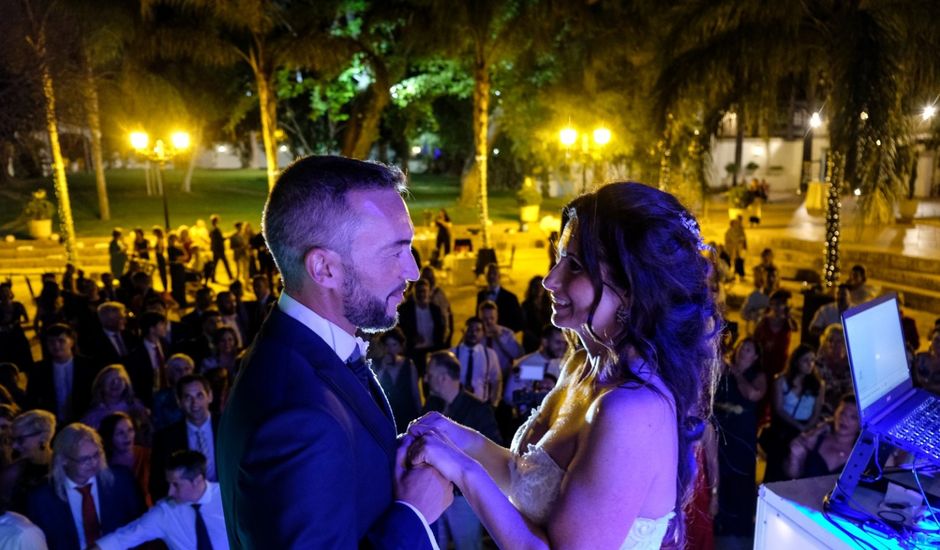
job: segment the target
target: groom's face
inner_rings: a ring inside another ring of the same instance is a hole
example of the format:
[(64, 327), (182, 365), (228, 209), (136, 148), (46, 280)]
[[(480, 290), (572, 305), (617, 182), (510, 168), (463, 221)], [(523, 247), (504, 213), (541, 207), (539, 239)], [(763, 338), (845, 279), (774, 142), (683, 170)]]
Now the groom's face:
[(350, 213), (358, 222), (358, 227), (354, 233), (348, 258), (343, 259), (343, 301), (344, 315), (352, 324), (367, 332), (386, 331), (397, 323), (397, 307), (401, 302), (408, 281), (416, 280), (419, 276), (417, 265), (411, 252), (411, 244), (414, 233), (413, 226), (405, 204), (396, 191), (392, 190), (351, 191), (347, 198), (350, 208)]

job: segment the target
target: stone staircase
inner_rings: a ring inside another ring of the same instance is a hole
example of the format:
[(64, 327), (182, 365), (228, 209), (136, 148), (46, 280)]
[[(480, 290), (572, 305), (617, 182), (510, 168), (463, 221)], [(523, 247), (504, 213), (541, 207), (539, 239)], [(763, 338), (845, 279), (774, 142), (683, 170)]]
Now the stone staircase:
[[(64, 271), (67, 260), (65, 247), (57, 242), (48, 240), (21, 240), (13, 242), (0, 242), (0, 278), (6, 279), (15, 275), (39, 275), (43, 273), (60, 273)], [(77, 241), (78, 263), (77, 267), (88, 273), (98, 273), (109, 269), (108, 238), (84, 238)]]

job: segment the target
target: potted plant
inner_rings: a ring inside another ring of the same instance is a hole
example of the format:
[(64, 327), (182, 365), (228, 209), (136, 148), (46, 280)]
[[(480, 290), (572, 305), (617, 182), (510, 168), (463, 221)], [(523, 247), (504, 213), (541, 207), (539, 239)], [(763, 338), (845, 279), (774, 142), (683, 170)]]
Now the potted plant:
[(754, 194), (744, 185), (739, 185), (731, 188), (728, 192), (728, 209), (729, 219), (737, 219), (738, 216), (743, 216), (745, 211), (755, 199)]
[(50, 238), (52, 231), (52, 219), (55, 212), (55, 206), (50, 201), (46, 199), (46, 191), (41, 189), (33, 192), (33, 197), (26, 205), (23, 212), (23, 217), (26, 218), (28, 226), (28, 233), (31, 238), (38, 239)]
[(750, 161), (745, 166), (745, 173), (747, 176), (751, 176), (758, 170), (759, 166), (756, 162)]
[(542, 201), (542, 195), (531, 176), (525, 176), (521, 189), (516, 194), (517, 200), (520, 210), (520, 220), (524, 229), (526, 223), (537, 222), (539, 218), (540, 205)]
[(919, 205), (919, 200), (914, 197), (917, 175), (917, 157), (915, 154), (912, 170), (908, 180), (907, 191), (905, 195), (898, 200), (898, 220), (904, 223), (911, 223), (915, 218)]

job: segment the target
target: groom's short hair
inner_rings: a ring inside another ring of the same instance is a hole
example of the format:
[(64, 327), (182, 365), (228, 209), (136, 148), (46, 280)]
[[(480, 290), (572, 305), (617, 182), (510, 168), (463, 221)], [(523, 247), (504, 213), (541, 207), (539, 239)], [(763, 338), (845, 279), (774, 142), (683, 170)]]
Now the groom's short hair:
[(405, 175), (397, 167), (336, 156), (308, 156), (295, 161), (281, 173), (269, 195), (262, 216), (262, 230), (269, 249), (282, 276), (285, 291), (298, 291), (306, 275), (303, 258), (312, 248), (319, 247), (335, 251), (345, 259), (349, 257), (350, 245), (358, 221), (350, 213), (346, 197), (349, 192), (388, 189), (403, 193), (406, 189)]

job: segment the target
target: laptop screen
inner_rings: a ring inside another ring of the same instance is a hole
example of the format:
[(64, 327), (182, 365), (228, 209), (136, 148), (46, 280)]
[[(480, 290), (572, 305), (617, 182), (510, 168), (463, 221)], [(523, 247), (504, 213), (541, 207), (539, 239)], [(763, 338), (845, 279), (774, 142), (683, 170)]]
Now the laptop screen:
[(864, 411), (871, 405), (910, 378), (900, 321), (896, 296), (891, 296), (883, 300), (879, 300), (845, 312), (843, 320), (846, 341), (851, 364), (860, 411)]

